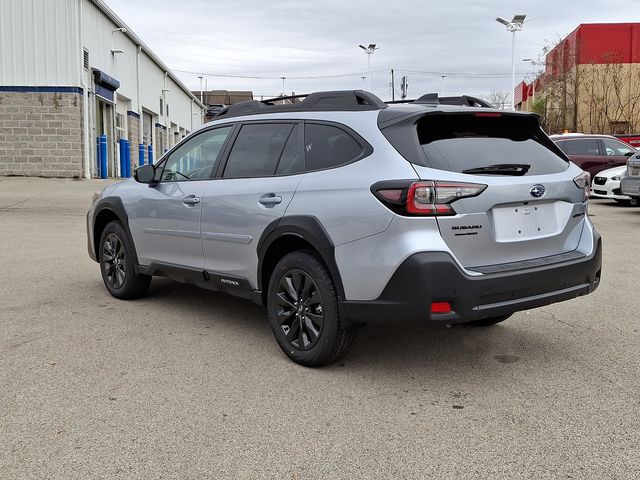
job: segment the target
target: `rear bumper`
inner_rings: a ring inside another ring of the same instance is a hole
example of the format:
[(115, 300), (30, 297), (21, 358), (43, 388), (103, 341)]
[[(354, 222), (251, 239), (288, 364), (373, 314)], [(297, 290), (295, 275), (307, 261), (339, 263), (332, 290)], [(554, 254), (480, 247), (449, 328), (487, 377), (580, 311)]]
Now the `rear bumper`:
[[(423, 252), (412, 255), (399, 266), (378, 299), (371, 301), (343, 301), (343, 311), (352, 322), (421, 323), (428, 321), (444, 323), (462, 323), (538, 307), (570, 299), (591, 293), (598, 287), (601, 273), (601, 237), (594, 231), (594, 248), (591, 255), (560, 263), (505, 272), (471, 276), (462, 271), (450, 255), (445, 252)], [(431, 302), (451, 302), (452, 313), (434, 314), (430, 312)]]
[(640, 197), (640, 177), (623, 177), (621, 180), (621, 189), (623, 194), (634, 197)]

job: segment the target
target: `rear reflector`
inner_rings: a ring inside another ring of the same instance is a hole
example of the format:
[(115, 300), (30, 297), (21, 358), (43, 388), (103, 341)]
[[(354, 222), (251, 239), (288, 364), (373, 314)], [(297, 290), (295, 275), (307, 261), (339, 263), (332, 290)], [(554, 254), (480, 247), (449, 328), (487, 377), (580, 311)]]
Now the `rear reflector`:
[(431, 305), (431, 313), (437, 314), (446, 313), (450, 313), (451, 311), (451, 306), (449, 302), (433, 302)]

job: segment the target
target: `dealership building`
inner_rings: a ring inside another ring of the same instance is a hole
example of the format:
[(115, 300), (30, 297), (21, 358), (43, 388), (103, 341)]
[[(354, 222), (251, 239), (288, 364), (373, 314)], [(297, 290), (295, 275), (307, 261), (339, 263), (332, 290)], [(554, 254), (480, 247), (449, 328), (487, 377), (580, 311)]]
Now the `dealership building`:
[(152, 161), (203, 122), (203, 104), (102, 0), (1, 0), (0, 5), (0, 175), (20, 175), (58, 177), (109, 177), (126, 176), (138, 165)]

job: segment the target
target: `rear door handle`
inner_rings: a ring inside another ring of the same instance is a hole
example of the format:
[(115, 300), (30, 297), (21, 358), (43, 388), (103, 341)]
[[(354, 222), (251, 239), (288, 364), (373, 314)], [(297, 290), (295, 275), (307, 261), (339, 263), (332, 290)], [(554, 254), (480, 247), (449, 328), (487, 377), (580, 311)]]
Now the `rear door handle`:
[(281, 196), (277, 196), (274, 194), (267, 194), (260, 197), (259, 201), (262, 205), (269, 206), (274, 206), (282, 202), (282, 198)]
[(183, 203), (187, 205), (194, 205), (200, 203), (200, 198), (193, 195), (188, 196), (183, 198)]

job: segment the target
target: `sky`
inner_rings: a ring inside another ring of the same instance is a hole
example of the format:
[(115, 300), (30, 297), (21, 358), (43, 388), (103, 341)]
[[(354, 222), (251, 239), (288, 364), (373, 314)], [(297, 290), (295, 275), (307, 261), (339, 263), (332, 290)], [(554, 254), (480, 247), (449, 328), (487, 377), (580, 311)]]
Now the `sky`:
[(466, 94), (485, 97), (493, 91), (509, 91), (511, 86), (511, 34), (494, 19), (501, 16), (510, 20), (516, 14), (525, 14), (531, 19), (516, 36), (516, 83), (541, 68), (521, 60), (527, 58), (538, 59), (545, 45), (557, 42), (582, 23), (629, 22), (640, 21), (640, 0), (540, 0), (527, 2), (519, 0), (412, 0), (321, 0), (226, 0), (105, 0), (108, 4), (151, 49), (193, 90), (200, 90), (199, 75), (205, 74), (208, 89), (253, 90), (255, 98), (275, 96), (284, 90), (287, 94), (338, 89), (359, 89), (367, 85), (367, 55), (357, 45), (375, 43), (380, 47), (371, 57), (371, 91), (385, 100), (391, 99), (391, 69), (394, 69), (396, 98), (399, 98), (401, 76), (407, 76), (409, 99), (430, 92), (442, 93), (443, 75), (445, 95)]

